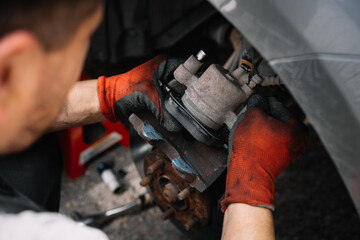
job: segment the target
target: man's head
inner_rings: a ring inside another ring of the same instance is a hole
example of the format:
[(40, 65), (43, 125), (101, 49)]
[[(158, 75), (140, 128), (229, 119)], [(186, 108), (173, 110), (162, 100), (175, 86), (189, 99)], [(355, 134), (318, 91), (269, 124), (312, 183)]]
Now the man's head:
[(90, 37), (102, 18), (102, 0), (36, 0), (32, 1), (24, 0), (9, 0), (0, 2), (0, 131), (0, 154), (9, 153), (20, 150), (28, 146), (44, 132), (54, 120), (62, 106), (69, 90), (80, 74), (89, 43)]

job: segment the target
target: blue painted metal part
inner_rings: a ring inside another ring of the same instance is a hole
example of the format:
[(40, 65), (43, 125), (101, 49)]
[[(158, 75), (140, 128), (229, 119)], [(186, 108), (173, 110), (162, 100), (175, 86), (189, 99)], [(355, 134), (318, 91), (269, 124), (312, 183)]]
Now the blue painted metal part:
[[(179, 175), (180, 176), (185, 179), (190, 177), (190, 179), (194, 180), (193, 177), (198, 179), (199, 186), (202, 186), (197, 190), (202, 191), (206, 189), (206, 185), (202, 182), (201, 178), (194, 168), (181, 157), (179, 156), (176, 158), (172, 158), (169, 156), (167, 156), (171, 159), (172, 165), (174, 169)], [(144, 137), (152, 140), (162, 141), (167, 142), (165, 138), (157, 131), (155, 129), (148, 121), (145, 121), (142, 129), (142, 133)]]
[(180, 157), (176, 158), (171, 160), (173, 165), (174, 165), (178, 168), (185, 172), (190, 174), (197, 175), (196, 171), (183, 159)]
[[(152, 140), (165, 140), (161, 135), (161, 134), (157, 132), (154, 128), (149, 122), (145, 121), (144, 123), (143, 130), (143, 135), (148, 138)], [(192, 166), (191, 166), (183, 159), (179, 156), (178, 158), (172, 159), (171, 160), (173, 165), (178, 169), (180, 169), (185, 172), (190, 174), (197, 175), (196, 171), (194, 170)]]
[(144, 137), (146, 137), (153, 140), (164, 140), (164, 139), (153, 127), (149, 122), (145, 121), (144, 124), (143, 129), (143, 133)]

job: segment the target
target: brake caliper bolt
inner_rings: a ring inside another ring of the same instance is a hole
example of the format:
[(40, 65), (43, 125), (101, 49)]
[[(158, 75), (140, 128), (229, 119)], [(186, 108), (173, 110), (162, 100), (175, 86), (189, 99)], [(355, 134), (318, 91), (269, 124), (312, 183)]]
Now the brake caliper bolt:
[(180, 192), (179, 193), (177, 196), (179, 200), (184, 200), (190, 196), (190, 190), (187, 188), (184, 189)]
[(141, 179), (140, 184), (142, 186), (146, 186), (150, 184), (153, 178), (151, 175), (149, 175)]
[(149, 176), (149, 174), (153, 174), (156, 170), (164, 164), (164, 160), (162, 159), (160, 160), (158, 160), (156, 161), (147, 168), (147, 172), (146, 172)]

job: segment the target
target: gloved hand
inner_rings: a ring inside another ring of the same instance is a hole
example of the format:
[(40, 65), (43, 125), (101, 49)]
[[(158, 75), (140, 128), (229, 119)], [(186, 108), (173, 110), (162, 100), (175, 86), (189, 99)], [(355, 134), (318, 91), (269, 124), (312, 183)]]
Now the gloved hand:
[(126, 125), (128, 125), (128, 117), (133, 113), (139, 113), (145, 111), (150, 111), (157, 119), (162, 120), (162, 125), (167, 129), (174, 132), (178, 127), (178, 126), (167, 111), (162, 108), (164, 100), (159, 85), (161, 83), (165, 83), (173, 79), (173, 71), (184, 61), (176, 59), (168, 59), (167, 61), (165, 56), (158, 56), (145, 63), (136, 67), (128, 72), (107, 78), (103, 76), (98, 78), (97, 89), (101, 111), (106, 118), (114, 122), (120, 120)]
[[(273, 98), (269, 100), (269, 105), (267, 100), (257, 95), (249, 98), (248, 109), (244, 120), (239, 119), (232, 129), (229, 142), (230, 152), (225, 194), (224, 199), (221, 203), (223, 213), (229, 204), (236, 203), (243, 203), (268, 208), (274, 211), (274, 188), (275, 178), (292, 162), (303, 154), (306, 148), (307, 134), (307, 130), (301, 123), (294, 119), (284, 106)], [(271, 116), (264, 112), (269, 112)]]
[[(126, 96), (132, 96), (132, 94), (136, 94), (132, 100), (136, 100), (136, 98), (140, 98), (143, 100), (150, 101), (158, 109), (160, 109), (160, 104), (158, 95), (152, 80), (152, 75), (154, 71), (166, 58), (162, 56), (158, 56), (141, 65), (138, 66), (126, 73), (108, 77), (102, 76), (98, 78), (97, 87), (98, 94), (101, 111), (106, 118), (114, 122), (119, 120), (115, 113), (114, 105), (116, 101)], [(138, 103), (134, 102), (135, 106)], [(140, 107), (139, 105), (134, 107)]]

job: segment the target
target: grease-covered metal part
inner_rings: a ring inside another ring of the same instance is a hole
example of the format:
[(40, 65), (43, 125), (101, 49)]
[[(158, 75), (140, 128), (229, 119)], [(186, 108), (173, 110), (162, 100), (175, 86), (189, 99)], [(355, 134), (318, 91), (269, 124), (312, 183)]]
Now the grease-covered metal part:
[(250, 73), (241, 67), (236, 69), (230, 73), (221, 66), (214, 64), (210, 65), (198, 78), (197, 72), (203, 64), (192, 55), (187, 60), (176, 69), (174, 73), (174, 78), (179, 82), (187, 87), (184, 94), (181, 99), (185, 107), (199, 120), (208, 127), (215, 130), (219, 129), (226, 123), (229, 129), (236, 120), (236, 112), (242, 103), (244, 103), (251, 95), (255, 86), (263, 81), (257, 74), (250, 78)]

